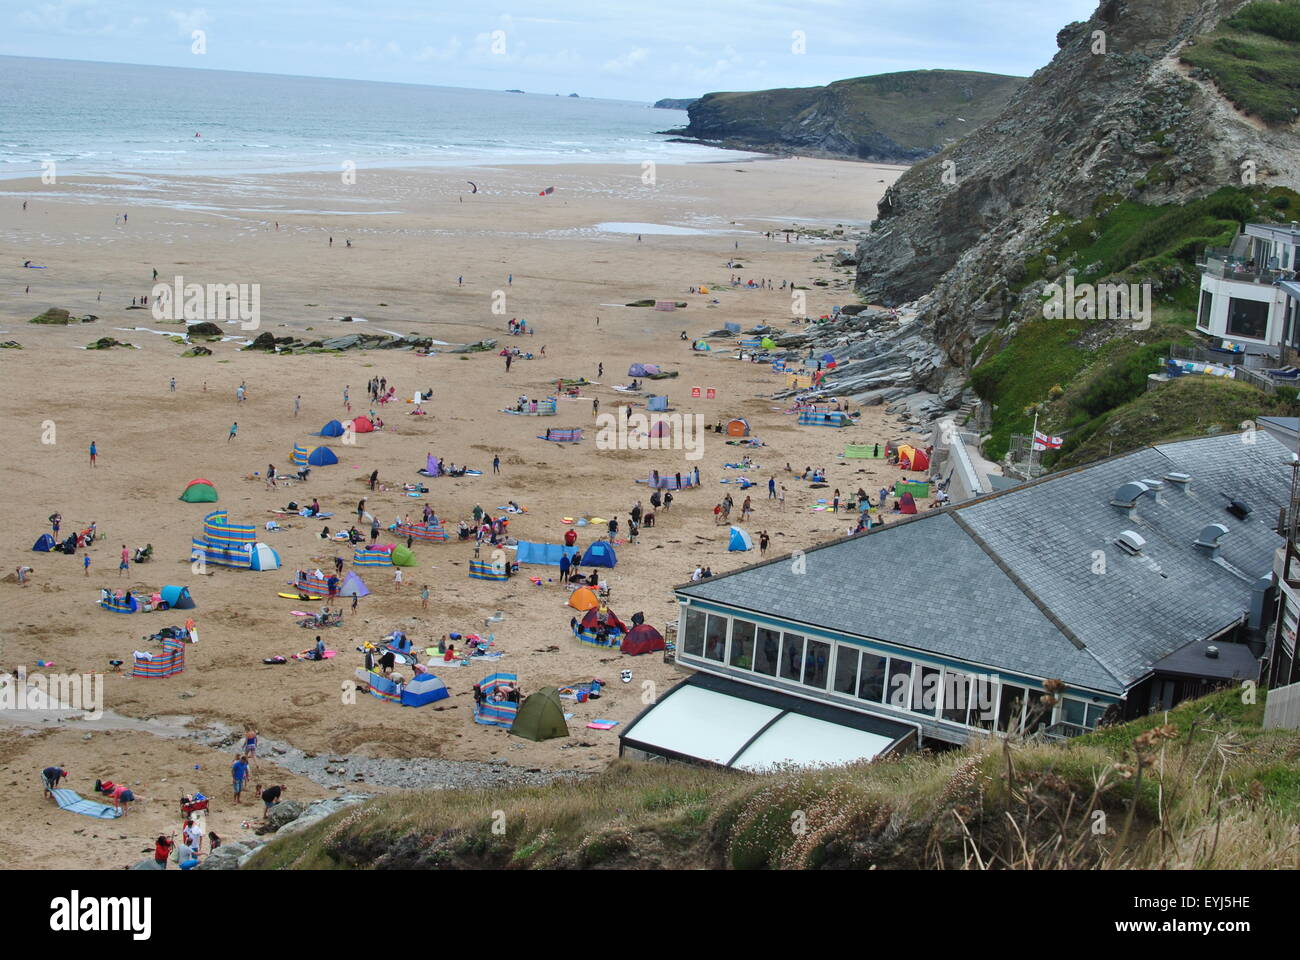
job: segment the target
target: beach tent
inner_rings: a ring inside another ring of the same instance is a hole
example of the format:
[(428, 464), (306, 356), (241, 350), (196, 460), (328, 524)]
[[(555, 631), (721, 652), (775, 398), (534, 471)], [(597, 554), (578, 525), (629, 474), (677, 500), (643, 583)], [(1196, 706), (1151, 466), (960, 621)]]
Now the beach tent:
[(353, 570), (346, 573), (343, 579), (338, 592), (338, 596), (347, 596), (364, 597), (371, 593), (360, 577)]
[(291, 462), (298, 466), (302, 466), (308, 464), (308, 453), (307, 448), (303, 445), (295, 442), (291, 455)]
[(366, 416), (362, 415), (355, 418), (350, 422), (354, 433), (365, 433), (374, 432), (375, 428), (373, 422)]
[(644, 371), (647, 376), (658, 376), (662, 371), (660, 366), (656, 364), (643, 364)]
[(925, 452), (909, 445), (903, 444), (898, 447), (898, 462), (900, 467), (905, 470), (923, 471), (928, 469), (930, 465), (929, 458)]
[(187, 587), (183, 586), (168, 585), (162, 587), (160, 592), (162, 600), (172, 609), (192, 609), (196, 606)]
[(109, 611), (128, 614), (137, 612), (139, 607), (137, 598), (128, 591), (122, 596), (115, 596), (112, 591), (102, 589), (101, 594), (100, 606)]
[(391, 555), (393, 564), (402, 567), (413, 567), (419, 564), (413, 552), (405, 546), (399, 545), (393, 548)]
[(417, 675), (401, 688), (400, 701), (403, 706), (419, 707), (439, 700), (446, 699), (450, 696), (445, 683), (435, 675), (427, 673)]
[(730, 529), (730, 536), (728, 550), (733, 552), (738, 551), (748, 551), (753, 549), (753, 543), (751, 535), (740, 527), (732, 526)]
[(516, 561), (520, 564), (533, 564), (559, 566), (563, 557), (571, 554), (573, 549), (564, 545), (519, 541)]
[(279, 555), (268, 544), (261, 542), (257, 542), (251, 547), (249, 568), (256, 571), (272, 570), (280, 568), (281, 563)]
[(478, 685), (486, 698), (474, 706), (474, 719), (476, 723), (487, 725), (495, 725), (508, 728), (512, 726), (519, 709), (519, 704), (511, 701), (493, 701), (492, 696), (500, 688), (507, 685), (517, 685), (518, 679), (516, 674), (497, 673), (486, 678)]
[(398, 524), (396, 528), (397, 535), (401, 537), (409, 537), (416, 541), (427, 542), (447, 542), (449, 537), (440, 520), (435, 517), (427, 523), (414, 523)]
[(204, 502), (217, 502), (218, 498), (217, 492), (211, 482), (204, 479), (195, 479), (188, 484), (179, 498), (182, 501), (191, 503)]
[(441, 475), (438, 458), (431, 454), (426, 454), (426, 465), (424, 469), (417, 472), (429, 477), (437, 477)]
[(773, 350), (777, 348), (776, 342), (770, 337), (764, 336), (761, 340), (761, 347), (765, 350)]
[(899, 499), (899, 504), (901, 513), (906, 514), (917, 514), (917, 505), (911, 492), (905, 492)]
[(328, 446), (321, 446), (314, 449), (310, 454), (307, 461), (310, 465), (317, 466), (331, 465), (339, 462), (337, 455)]
[(742, 418), (737, 418), (729, 421), (726, 426), (726, 432), (728, 436), (739, 437), (744, 437), (749, 435), (750, 429), (746, 420)]
[(668, 399), (666, 395), (650, 395), (647, 401), (647, 410), (663, 412), (668, 410)]
[(665, 437), (670, 437), (672, 434), (671, 426), (669, 422), (665, 420), (659, 420), (650, 426), (649, 436), (658, 438)]
[(133, 656), (132, 677), (159, 678), (172, 676), (184, 671), (184, 641), (172, 638), (163, 638), (162, 643), (162, 652), (154, 655), (149, 659)]
[(586, 566), (614, 568), (617, 561), (613, 545), (606, 541), (595, 541), (588, 547), (581, 560), (581, 565)]
[(711, 349), (709, 344), (705, 341), (701, 339), (694, 342), (692, 346), (692, 350), (703, 352), (709, 352)]
[(605, 644), (600, 644), (597, 639), (600, 622), (600, 607), (590, 609), (586, 612), (580, 622), (577, 637), (584, 643), (597, 646), (607, 646), (615, 644), (628, 632), (628, 627), (609, 609), (605, 608), (605, 625), (609, 642)]
[(569, 606), (584, 612), (599, 606), (599, 600), (594, 590), (584, 586), (577, 589), (572, 592), (568, 601)]
[(510, 729), (511, 734), (533, 741), (540, 741), (560, 737), (567, 737), (569, 734), (557, 688), (553, 687), (544, 687), (527, 697), (519, 707)]
[(353, 565), (363, 567), (385, 567), (392, 566), (391, 545), (384, 547), (375, 546), (367, 547), (358, 547), (354, 552)]
[(821, 356), (821, 361), (827, 369), (834, 369), (836, 365), (836, 361), (834, 357), (831, 353), (826, 353)]
[(740, 323), (729, 321), (724, 323), (724, 329), (733, 333), (740, 333), (742, 329)]
[(642, 623), (633, 627), (622, 640), (621, 647), (621, 653), (628, 655), (639, 655), (667, 649), (665, 640), (658, 630), (648, 624)]
[(318, 436), (327, 437), (338, 437), (343, 435), (345, 431), (343, 425), (337, 420), (331, 420), (319, 431)]
[(633, 377), (643, 377), (648, 374), (644, 365), (639, 363), (634, 363), (630, 365), (628, 372), (628, 376)]
[(47, 533), (42, 535), (35, 543), (32, 548), (33, 551), (42, 552), (48, 552), (52, 551), (56, 543), (52, 535)]

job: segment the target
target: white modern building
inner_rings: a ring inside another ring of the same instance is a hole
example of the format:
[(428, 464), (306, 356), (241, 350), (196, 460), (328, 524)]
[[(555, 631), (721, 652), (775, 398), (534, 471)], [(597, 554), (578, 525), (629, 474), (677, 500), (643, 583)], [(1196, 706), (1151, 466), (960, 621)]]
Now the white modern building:
[(1260, 347), (1276, 348), (1283, 345), (1300, 351), (1300, 284), (1297, 280), (1297, 266), (1300, 261), (1300, 225), (1293, 221), (1289, 225), (1249, 223), (1228, 248), (1208, 248), (1200, 265), (1202, 272), (1200, 299), (1196, 327), (1201, 332), (1258, 353)]

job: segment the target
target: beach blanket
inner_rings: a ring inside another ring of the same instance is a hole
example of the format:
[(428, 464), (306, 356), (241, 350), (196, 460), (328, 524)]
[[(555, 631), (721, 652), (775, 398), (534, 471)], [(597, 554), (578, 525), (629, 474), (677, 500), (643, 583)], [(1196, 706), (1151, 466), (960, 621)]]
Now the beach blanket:
[(120, 817), (123, 811), (110, 805), (83, 798), (73, 790), (64, 788), (59, 788), (52, 791), (53, 796), (61, 809), (71, 812), (100, 819), (110, 819)]
[(843, 455), (846, 458), (869, 459), (885, 459), (885, 444), (848, 444)]
[(618, 725), (618, 721), (601, 719), (597, 719), (586, 724), (587, 728), (599, 730), (609, 730)]

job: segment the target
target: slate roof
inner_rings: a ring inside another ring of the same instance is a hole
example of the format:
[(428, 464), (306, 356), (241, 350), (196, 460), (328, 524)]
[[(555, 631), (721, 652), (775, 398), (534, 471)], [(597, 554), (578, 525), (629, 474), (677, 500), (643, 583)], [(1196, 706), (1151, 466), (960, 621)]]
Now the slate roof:
[[(806, 551), (804, 575), (794, 573), (790, 557), (777, 559), (677, 588), (679, 594), (1042, 679), (1059, 678), (1069, 685), (1120, 694), (1149, 675), (1154, 664), (1190, 644), (1233, 626), (1248, 612), (1255, 582), (1271, 572), (1274, 552), (1284, 541), (1273, 529), (1280, 509), (1289, 503), (1292, 453), (1262, 430), (1247, 443), (1235, 433), (1151, 447), (1041, 479), (970, 502), (932, 511)], [(1121, 484), (1142, 479), (1163, 480), (1163, 489), (1140, 498), (1132, 516), (1110, 503)], [(1217, 559), (1192, 543), (1211, 522), (1227, 527)], [(1140, 556), (1130, 556), (1113, 543), (1127, 529), (1147, 540)], [(1227, 512), (1229, 499), (1244, 501), (1254, 511), (1244, 521)], [(1185, 486), (1163, 479), (1172, 472), (1193, 477)], [(1101, 555), (1105, 573), (1092, 572)]]

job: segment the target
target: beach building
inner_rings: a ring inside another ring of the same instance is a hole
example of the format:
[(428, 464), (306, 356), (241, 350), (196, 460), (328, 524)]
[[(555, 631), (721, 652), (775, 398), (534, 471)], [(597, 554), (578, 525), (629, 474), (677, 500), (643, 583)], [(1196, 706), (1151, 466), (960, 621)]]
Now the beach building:
[[(843, 762), (919, 745), (959, 744), (993, 730), (1067, 738), (1091, 730), (1103, 719), (1125, 719), (1165, 709), (1224, 685), (1258, 680), (1277, 594), (1273, 565), (1284, 540), (1278, 531), (1291, 494), (1291, 452), (1262, 430), (1248, 439), (1232, 434), (1153, 446), (912, 517), (893, 519), (866, 532), (674, 589), (681, 607), (675, 659), (695, 674), (633, 720), (621, 735), (623, 752), (742, 766), (749, 750), (799, 763)], [(831, 738), (814, 721), (847, 729)], [(770, 739), (784, 725), (803, 736)]]
[(1246, 348), (1249, 353), (1283, 345), (1300, 351), (1300, 283), (1297, 279), (1297, 263), (1300, 258), (1300, 225), (1293, 221), (1289, 224), (1248, 223), (1228, 248), (1207, 248), (1200, 264), (1201, 274), (1200, 297), (1196, 327), (1202, 333)]

